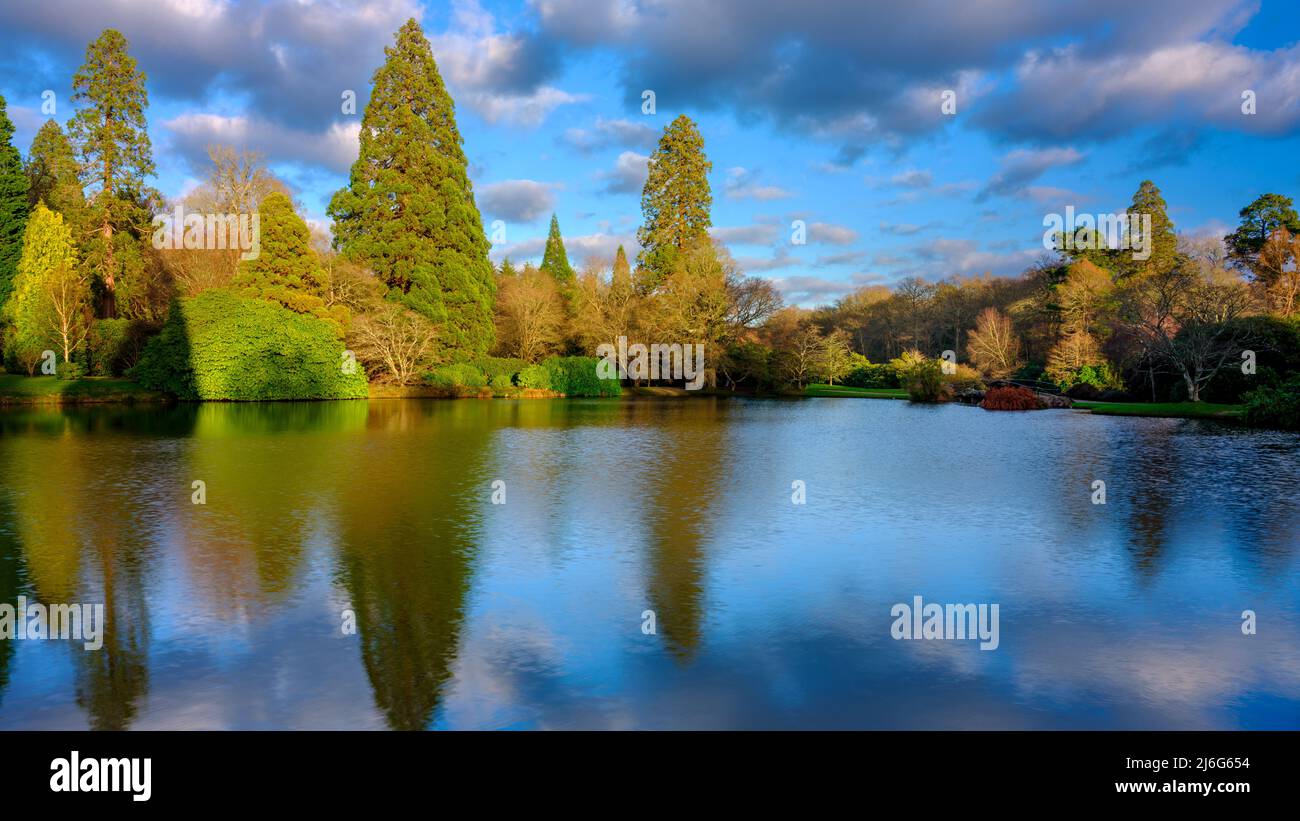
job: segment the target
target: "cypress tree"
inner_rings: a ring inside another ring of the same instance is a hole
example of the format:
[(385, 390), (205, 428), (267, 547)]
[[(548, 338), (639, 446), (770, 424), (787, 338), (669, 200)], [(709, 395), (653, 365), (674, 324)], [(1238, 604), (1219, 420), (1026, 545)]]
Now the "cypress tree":
[(335, 244), (349, 257), (370, 266), (390, 287), (390, 296), (441, 325), (440, 341), (448, 354), (466, 358), (485, 354), (494, 344), (493, 301), (495, 281), (480, 213), (475, 203), (452, 101), (444, 86), (428, 42), (418, 24), (412, 18), (397, 32), (395, 45), (385, 49), (386, 60), (373, 76), (373, 90), (363, 116), (358, 160), (352, 166), (349, 185), (335, 194), (328, 209), (334, 223)]
[(0, 307), (4, 306), (14, 287), (13, 282), (22, 250), (30, 206), (28, 200), (28, 182), (18, 150), (10, 143), (15, 129), (7, 114), (7, 102), (0, 95)]
[(613, 290), (621, 292), (631, 289), (631, 275), (630, 266), (623, 245), (620, 244), (617, 249), (611, 275), (611, 286)]
[[(96, 237), (87, 245), (87, 259), (98, 275), (103, 292), (105, 316), (116, 316), (116, 294), (120, 279), (140, 273), (142, 262), (138, 248), (123, 248), (125, 244), (138, 242), (150, 218), (139, 197), (145, 192), (145, 178), (156, 173), (144, 115), (148, 105), (145, 74), (139, 70), (122, 33), (108, 28), (87, 49), (85, 62), (73, 78), (74, 102), (81, 106), (69, 122), (69, 134), (79, 157), (81, 182), (97, 187), (91, 201), (87, 220)], [(115, 235), (124, 230), (130, 233), (125, 240)]]
[(643, 290), (653, 290), (673, 268), (680, 252), (706, 234), (711, 224), (711, 192), (707, 176), (712, 167), (704, 152), (704, 141), (695, 123), (682, 114), (666, 127), (656, 150), (649, 160), (647, 177), (642, 196), (643, 225), (638, 231), (638, 240), (642, 249), (638, 257), (638, 279)]
[(67, 222), (75, 223), (85, 207), (85, 199), (78, 176), (78, 169), (72, 146), (57, 122), (50, 118), (41, 127), (33, 140), (27, 159), (26, 170), (30, 186), (29, 202), (32, 207), (42, 200), (51, 210), (61, 213)]
[(541, 270), (546, 271), (562, 286), (572, 285), (577, 278), (569, 263), (559, 227), (557, 217), (553, 214), (541, 264)]
[(298, 313), (312, 314), (332, 323), (336, 334), (342, 336), (348, 318), (341, 307), (327, 308), (324, 299), (328, 290), (328, 280), (318, 256), (312, 247), (309, 227), (296, 213), (289, 197), (280, 192), (272, 192), (258, 205), (260, 246), (257, 257), (241, 261), (232, 283), (235, 289), (245, 296), (272, 301)]

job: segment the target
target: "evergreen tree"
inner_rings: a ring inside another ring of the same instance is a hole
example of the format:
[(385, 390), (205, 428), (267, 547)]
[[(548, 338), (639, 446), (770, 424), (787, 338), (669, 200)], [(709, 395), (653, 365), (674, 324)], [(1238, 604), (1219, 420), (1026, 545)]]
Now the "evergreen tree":
[[(120, 32), (108, 28), (87, 49), (85, 62), (73, 78), (74, 102), (81, 106), (69, 122), (69, 132), (78, 156), (82, 182), (95, 188), (86, 222), (96, 235), (87, 245), (87, 261), (98, 276), (103, 293), (105, 316), (117, 315), (117, 287), (124, 278), (142, 275), (143, 262), (138, 244), (151, 219), (145, 201), (150, 195), (143, 180), (155, 173), (145, 115), (148, 104), (145, 76), (127, 50), (128, 43)], [(124, 239), (116, 235), (124, 230), (129, 234)]]
[(695, 123), (683, 114), (668, 125), (648, 165), (648, 174), (642, 196), (643, 225), (637, 232), (642, 249), (638, 257), (638, 279), (643, 290), (652, 290), (674, 267), (675, 260), (682, 250), (707, 233), (710, 226), (711, 193), (707, 176), (712, 167), (704, 153), (704, 141)]
[(52, 210), (62, 214), (67, 222), (75, 228), (75, 224), (85, 207), (85, 198), (78, 175), (78, 168), (71, 144), (56, 121), (50, 118), (41, 127), (33, 140), (27, 160), (26, 169), (30, 187), (29, 202), (32, 207), (42, 201)]
[[(1151, 180), (1144, 180), (1134, 194), (1131, 205), (1127, 210), (1130, 220), (1130, 237), (1135, 231), (1143, 235), (1141, 243), (1151, 251), (1150, 256), (1144, 260), (1133, 259), (1134, 247), (1116, 254), (1114, 269), (1122, 276), (1168, 272), (1178, 263), (1177, 237), (1164, 200), (1158, 187)], [(1150, 215), (1150, 236), (1145, 236), (1144, 217)]]
[(1279, 229), (1284, 228), (1292, 234), (1300, 234), (1300, 221), (1291, 198), (1279, 194), (1267, 193), (1239, 211), (1240, 223), (1237, 230), (1223, 238), (1231, 261), (1238, 266), (1254, 273), (1260, 252), (1271, 235)]
[(428, 42), (417, 23), (412, 18), (397, 32), (395, 45), (385, 49), (386, 60), (373, 77), (373, 89), (362, 120), (359, 158), (352, 166), (349, 185), (335, 194), (328, 210), (334, 221), (335, 244), (350, 258), (368, 265), (390, 286), (390, 296), (443, 326), (439, 336), (448, 353), (465, 358), (485, 354), (495, 343), (492, 304), (495, 288), (494, 272), (488, 257), (489, 245), (474, 198), (451, 97), (445, 89)]
[(241, 261), (232, 284), (234, 288), (245, 296), (272, 301), (298, 313), (313, 314), (330, 322), (339, 336), (343, 334), (348, 318), (342, 307), (326, 308), (325, 297), (328, 292), (328, 280), (318, 256), (311, 246), (310, 229), (296, 213), (289, 197), (279, 192), (273, 192), (264, 198), (259, 207), (260, 248), (257, 257)]
[(518, 277), (518, 272), (509, 258), (505, 257), (502, 262), (499, 269), (499, 275), (501, 279), (506, 279)]
[(0, 308), (6, 303), (12, 291), (15, 274), (21, 254), (30, 206), (28, 200), (28, 184), (19, 152), (11, 143), (14, 127), (7, 115), (7, 102), (0, 95)]
[(611, 289), (618, 293), (630, 292), (631, 286), (631, 273), (629, 263), (623, 245), (620, 244), (617, 249), (611, 275)]
[(553, 276), (562, 287), (570, 286), (576, 281), (576, 276), (568, 261), (566, 252), (559, 228), (557, 217), (553, 214), (541, 264), (541, 269)]

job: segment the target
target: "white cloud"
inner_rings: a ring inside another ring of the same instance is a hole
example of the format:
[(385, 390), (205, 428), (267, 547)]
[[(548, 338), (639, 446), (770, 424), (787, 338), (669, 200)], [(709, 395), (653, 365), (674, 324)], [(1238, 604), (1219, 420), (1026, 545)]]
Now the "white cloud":
[(550, 186), (544, 183), (525, 179), (516, 179), (497, 182), (484, 185), (476, 191), (476, 200), (485, 214), (500, 219), (530, 222), (552, 210), (554, 205), (554, 197)]

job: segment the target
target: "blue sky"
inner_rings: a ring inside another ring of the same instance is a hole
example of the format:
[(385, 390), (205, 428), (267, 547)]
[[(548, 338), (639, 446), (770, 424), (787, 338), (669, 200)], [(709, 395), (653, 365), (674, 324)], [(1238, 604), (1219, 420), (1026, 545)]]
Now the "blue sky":
[[(41, 121), (41, 93), (54, 90), (61, 123), (71, 115), (71, 80), (88, 44), (105, 26), (121, 29), (149, 78), (151, 131), (161, 191), (180, 194), (204, 175), (205, 145), (216, 141), (258, 150), (294, 189), (308, 217), (323, 224), (329, 195), (345, 182), (372, 73), (397, 28), (412, 15), (421, 21), (453, 97), (485, 226), (502, 219), (507, 239), (494, 248), (493, 258), (539, 259), (550, 213), (557, 213), (572, 258), (609, 257), (620, 242), (634, 249), (644, 163), (664, 125), (682, 112), (698, 120), (711, 161), (715, 231), (746, 272), (773, 278), (791, 303), (826, 303), (863, 284), (895, 282), (904, 277), (1017, 273), (1042, 254), (1043, 216), (1070, 207), (1089, 214), (1123, 209), (1144, 177), (1158, 183), (1181, 232), (1222, 234), (1235, 222), (1237, 210), (1265, 191), (1294, 195), (1300, 190), (1300, 27), (1293, 3), (1232, 0), (1150, 0), (1146, 2), (1031, 0), (869, 2), (862, 0), (544, 0), (442, 3), (179, 0), (43, 0), (0, 8), (0, 83), (24, 153)], [(357, 115), (342, 114), (341, 95), (350, 88), (358, 95)], [(790, 243), (794, 219), (808, 225), (807, 244)], [(1243, 90), (1255, 92), (1256, 114), (1241, 113)], [(656, 114), (642, 114), (642, 91), (656, 94)], [(956, 115), (940, 110), (945, 90), (955, 92)]]

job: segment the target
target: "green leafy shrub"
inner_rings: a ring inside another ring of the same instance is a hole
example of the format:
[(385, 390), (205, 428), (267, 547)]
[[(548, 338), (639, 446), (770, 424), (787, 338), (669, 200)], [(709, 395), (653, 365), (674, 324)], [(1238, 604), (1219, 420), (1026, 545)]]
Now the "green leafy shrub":
[(86, 366), (75, 358), (71, 361), (58, 363), (56, 371), (57, 378), (62, 380), (73, 381), (83, 378), (86, 374)]
[(1120, 375), (1113, 370), (1109, 363), (1103, 363), (1085, 365), (1070, 373), (1066, 374), (1056, 382), (1062, 390), (1067, 390), (1073, 386), (1080, 385), (1087, 385), (1099, 391), (1117, 389), (1122, 389), (1124, 385)]
[(514, 384), (514, 378), (529, 365), (525, 360), (517, 358), (487, 357), (480, 357), (473, 360), (473, 364), (482, 372), (488, 384), (494, 387), (508, 387)]
[(564, 357), (552, 356), (542, 363), (548, 372), (550, 389), (572, 397), (586, 397), (617, 396), (621, 395), (621, 387), (617, 379), (606, 380), (599, 378), (597, 371), (598, 359), (594, 357), (578, 356)]
[(844, 386), (863, 388), (900, 388), (898, 372), (892, 364), (866, 362), (857, 364), (841, 381)]
[(436, 387), (451, 389), (458, 387), (478, 388), (486, 386), (487, 380), (479, 369), (469, 362), (462, 362), (443, 366), (435, 369), (425, 376), (426, 383)]
[(951, 389), (945, 385), (940, 361), (928, 358), (918, 351), (909, 350), (889, 363), (898, 375), (899, 385), (907, 391), (911, 401), (929, 403), (944, 401), (950, 397)]
[(149, 339), (158, 328), (142, 321), (119, 318), (96, 319), (88, 332), (84, 357), (88, 373), (97, 376), (120, 376), (137, 363)]
[(259, 400), (364, 398), (369, 394), (365, 377), (359, 368), (352, 374), (343, 370), (343, 347), (330, 323), (310, 315), (296, 313), (272, 302), (242, 297), (221, 289), (213, 289), (192, 298), (176, 300), (160, 334), (148, 342), (138, 364), (128, 374), (144, 387), (164, 391), (183, 399), (255, 401)]
[(528, 365), (518, 374), (518, 383), (520, 387), (539, 390), (550, 390), (550, 372), (543, 364)]
[(1262, 387), (1245, 394), (1245, 421), (1253, 427), (1268, 427), (1292, 430), (1300, 430), (1300, 373), (1279, 385)]

